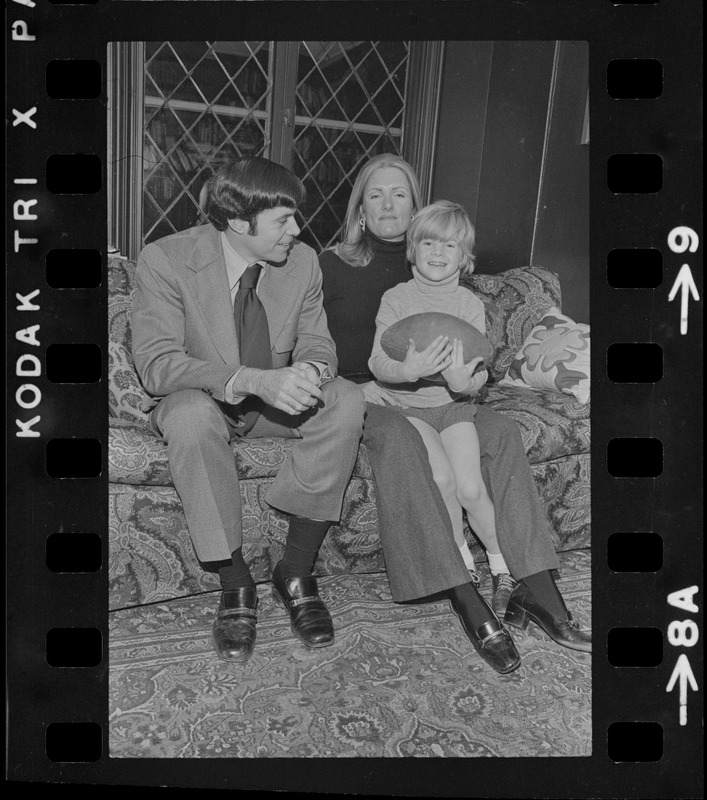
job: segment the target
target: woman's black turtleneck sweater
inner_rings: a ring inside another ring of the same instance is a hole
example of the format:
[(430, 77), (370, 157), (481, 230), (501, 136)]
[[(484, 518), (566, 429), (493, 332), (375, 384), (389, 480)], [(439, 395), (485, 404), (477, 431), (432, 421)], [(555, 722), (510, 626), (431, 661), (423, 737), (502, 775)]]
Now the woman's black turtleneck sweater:
[(374, 254), (371, 261), (366, 267), (353, 267), (345, 262), (331, 250), (324, 251), (319, 258), (323, 279), (324, 307), (327, 315), (328, 327), (337, 349), (340, 375), (370, 375), (368, 365), (375, 334), (375, 320), (383, 293), (399, 283), (410, 280), (411, 273), (406, 256), (406, 241), (394, 242), (385, 241), (366, 233)]

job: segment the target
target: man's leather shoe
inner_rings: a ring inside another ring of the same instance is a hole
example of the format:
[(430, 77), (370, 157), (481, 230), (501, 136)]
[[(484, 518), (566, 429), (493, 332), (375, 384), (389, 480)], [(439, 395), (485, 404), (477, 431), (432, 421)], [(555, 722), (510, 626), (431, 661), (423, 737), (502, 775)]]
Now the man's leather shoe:
[(513, 592), (509, 600), (504, 620), (507, 624), (525, 631), (531, 620), (545, 631), (547, 635), (557, 643), (563, 646), (585, 652), (591, 652), (591, 636), (580, 630), (577, 624), (573, 620), (571, 614), (568, 610), (566, 620), (554, 615), (541, 605), (529, 589), (521, 581)]
[(313, 648), (328, 646), (334, 643), (333, 622), (330, 613), (318, 595), (317, 583), (315, 577), (295, 577), (282, 579), (278, 562), (273, 573), (273, 597), (284, 605), (290, 616), (292, 632), (306, 645)]
[(512, 672), (520, 666), (521, 660), (510, 633), (504, 627), (489, 608), (490, 619), (477, 628), (468, 617), (463, 607), (457, 604), (451, 595), (450, 600), (452, 608), (459, 618), (464, 630), (476, 651), (494, 670), (501, 674), (506, 674)]
[(255, 644), (258, 599), (256, 586), (231, 589), (222, 590), (219, 608), (212, 629), (212, 639), (217, 655), (222, 660), (239, 663), (244, 663), (252, 655)]

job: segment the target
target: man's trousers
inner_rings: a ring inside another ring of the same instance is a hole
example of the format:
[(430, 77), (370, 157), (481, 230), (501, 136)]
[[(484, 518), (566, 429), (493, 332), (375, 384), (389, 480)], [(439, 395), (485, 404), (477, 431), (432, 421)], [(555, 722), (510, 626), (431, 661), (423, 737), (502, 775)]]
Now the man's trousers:
[[(166, 442), (173, 481), (182, 502), (189, 532), (198, 558), (203, 562), (229, 560), (233, 551), (242, 546), (242, 524), (238, 473), (230, 443), (238, 434), (234, 421), (223, 412), (222, 406), (201, 390), (179, 390), (162, 399), (151, 414), (150, 423)], [(358, 387), (342, 378), (321, 385), (324, 399), (311, 411), (294, 417), (267, 406), (246, 438), (283, 437), (299, 439), (264, 497), (270, 505), (288, 514), (319, 520), (339, 521), (344, 493), (350, 479), (359, 447), (365, 403)]]

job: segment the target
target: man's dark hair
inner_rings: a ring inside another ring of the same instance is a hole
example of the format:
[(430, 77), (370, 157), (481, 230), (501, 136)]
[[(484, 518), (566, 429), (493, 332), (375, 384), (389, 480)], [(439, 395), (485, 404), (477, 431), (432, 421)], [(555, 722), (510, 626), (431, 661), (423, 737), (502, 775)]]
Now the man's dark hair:
[(288, 169), (267, 159), (256, 157), (243, 157), (220, 168), (209, 180), (206, 207), (206, 214), (212, 224), (221, 232), (227, 229), (229, 220), (236, 219), (246, 220), (249, 224), (249, 233), (254, 235), (257, 216), (264, 211), (279, 207), (296, 208), (304, 201), (305, 190), (301, 181)]

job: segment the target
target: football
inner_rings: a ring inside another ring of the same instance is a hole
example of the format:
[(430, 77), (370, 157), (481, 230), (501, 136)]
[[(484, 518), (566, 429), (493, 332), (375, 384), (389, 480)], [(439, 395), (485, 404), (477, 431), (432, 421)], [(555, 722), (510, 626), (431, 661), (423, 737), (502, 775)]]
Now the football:
[[(385, 353), (391, 358), (397, 361), (404, 361), (411, 338), (418, 351), (425, 350), (439, 335), (447, 335), (450, 340), (457, 339), (463, 344), (464, 364), (479, 356), (487, 360), (493, 355), (493, 347), (485, 336), (469, 323), (455, 316), (439, 312), (427, 312), (409, 316), (398, 321), (385, 330), (381, 338), (381, 345)], [(429, 376), (426, 380), (442, 379), (438, 376)]]

